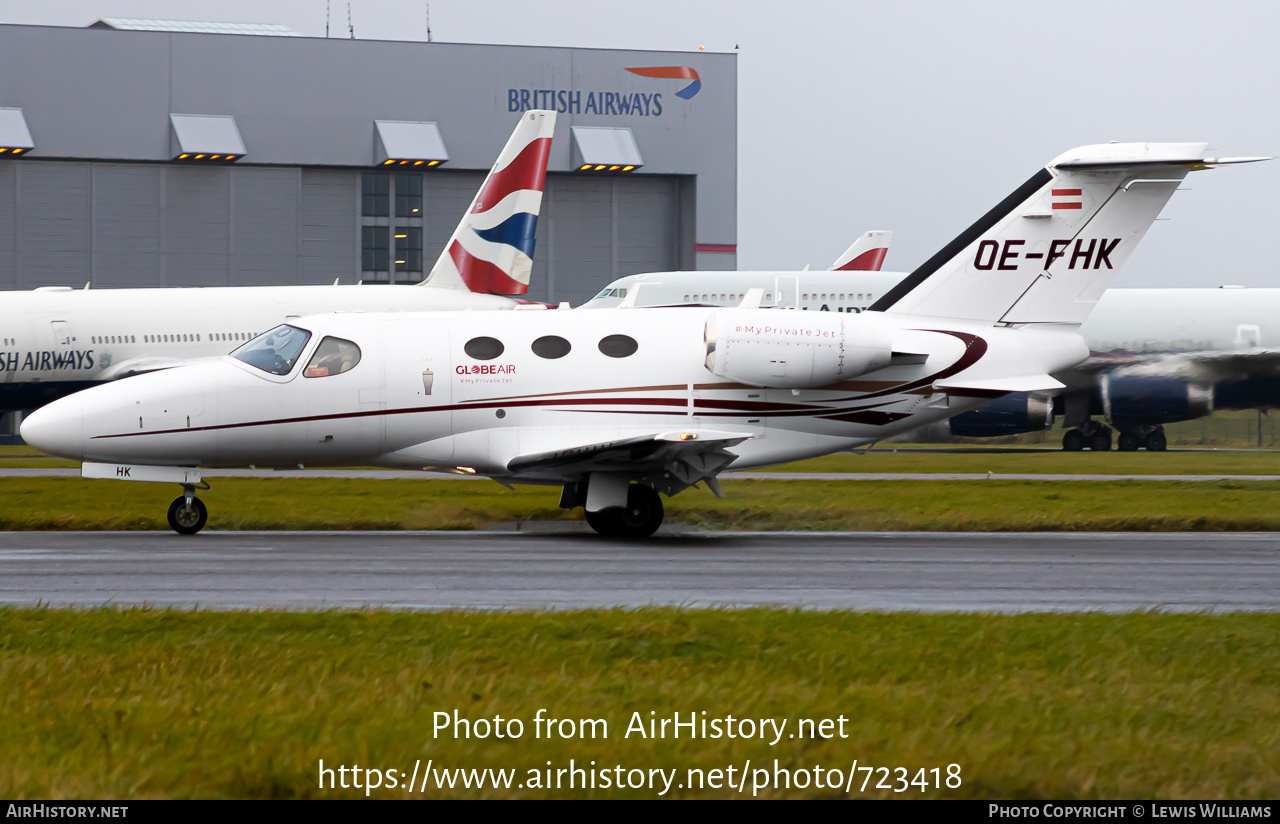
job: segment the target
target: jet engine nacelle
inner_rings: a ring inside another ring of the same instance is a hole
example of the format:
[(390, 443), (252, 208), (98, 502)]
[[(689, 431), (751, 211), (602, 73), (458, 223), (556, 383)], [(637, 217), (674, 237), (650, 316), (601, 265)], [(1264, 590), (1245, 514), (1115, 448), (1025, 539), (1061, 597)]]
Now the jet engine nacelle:
[(730, 309), (715, 312), (705, 326), (706, 368), (719, 377), (754, 386), (797, 389), (821, 387), (889, 366), (892, 355), (892, 331), (875, 315), (754, 309)]
[(1147, 424), (1169, 423), (1202, 417), (1212, 413), (1214, 406), (1214, 391), (1212, 386), (1202, 386), (1174, 377), (1130, 375), (1124, 376), (1107, 375), (1100, 380), (1100, 388), (1104, 412), (1108, 419), (1138, 421)]
[(993, 437), (1045, 430), (1053, 424), (1053, 404), (1051, 399), (1024, 393), (1018, 393), (1005, 396), (978, 409), (950, 418), (950, 434), (960, 437)]

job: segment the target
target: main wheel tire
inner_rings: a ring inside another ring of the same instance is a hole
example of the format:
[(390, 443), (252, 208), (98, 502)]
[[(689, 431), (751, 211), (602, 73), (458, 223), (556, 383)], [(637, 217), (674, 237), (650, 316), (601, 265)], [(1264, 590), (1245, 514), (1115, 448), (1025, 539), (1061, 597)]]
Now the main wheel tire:
[(170, 504), (167, 515), (169, 524), (175, 532), (185, 535), (192, 535), (198, 533), (206, 524), (208, 515), (206, 507), (200, 499), (192, 496), (190, 508), (187, 505), (185, 496), (179, 496)]
[(621, 514), (624, 508), (616, 507), (593, 512), (586, 511), (585, 518), (589, 526), (599, 534), (611, 537), (619, 535), (621, 531)]
[(1091, 451), (1099, 452), (1104, 451), (1110, 451), (1112, 447), (1112, 443), (1111, 436), (1109, 431), (1100, 431), (1093, 434), (1089, 440), (1089, 444)]
[(1079, 429), (1072, 429), (1065, 433), (1063, 437), (1063, 450), (1070, 452), (1083, 451), (1086, 441), (1084, 434)]
[(1117, 446), (1119, 451), (1126, 452), (1138, 451), (1142, 444), (1142, 440), (1137, 434), (1130, 432), (1123, 432), (1118, 436)]
[(629, 488), (627, 505), (621, 510), (620, 523), (621, 530), (619, 534), (624, 537), (639, 538), (648, 537), (655, 533), (663, 522), (664, 510), (659, 493), (651, 487), (640, 484), (632, 484)]
[(1157, 452), (1162, 452), (1167, 450), (1167, 438), (1162, 430), (1157, 429), (1148, 434), (1145, 445), (1148, 451)]
[(663, 506), (658, 493), (653, 488), (639, 484), (633, 484), (629, 487), (627, 504), (623, 507), (613, 507), (595, 512), (586, 512), (587, 523), (599, 534), (610, 537), (637, 538), (649, 537), (660, 527), (664, 516)]

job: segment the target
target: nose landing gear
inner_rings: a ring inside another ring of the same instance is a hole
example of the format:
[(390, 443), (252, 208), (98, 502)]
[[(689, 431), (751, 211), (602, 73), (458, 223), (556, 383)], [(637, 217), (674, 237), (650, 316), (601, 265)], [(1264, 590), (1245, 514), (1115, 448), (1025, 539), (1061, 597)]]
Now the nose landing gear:
[(206, 524), (208, 516), (207, 509), (202, 501), (194, 495), (194, 485), (184, 485), (184, 494), (174, 499), (168, 509), (167, 517), (170, 527), (176, 532), (183, 535), (192, 535), (198, 533)]

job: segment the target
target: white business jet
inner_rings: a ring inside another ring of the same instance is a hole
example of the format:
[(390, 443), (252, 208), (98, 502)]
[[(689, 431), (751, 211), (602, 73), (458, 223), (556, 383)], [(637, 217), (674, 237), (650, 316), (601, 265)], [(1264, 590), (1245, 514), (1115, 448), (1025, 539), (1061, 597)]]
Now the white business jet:
[(525, 294), (531, 270), (535, 227), (540, 208), (556, 112), (536, 110), (524, 112), (496, 162), (427, 278), (417, 285), (333, 285), (75, 290), (61, 286), (0, 294), (0, 411), (31, 409), (93, 385), (129, 375), (171, 367), (195, 358), (224, 355), (248, 340), (290, 318), (332, 311), (396, 311), (509, 309), (523, 304), (504, 295)]
[(1188, 172), (1229, 161), (1199, 158), (1205, 144), (1101, 144), (1068, 151), (1048, 164), (878, 301), (875, 310), (859, 313), (781, 312), (760, 308), (764, 293), (755, 289), (735, 308), (679, 308), (608, 312), (500, 312), (321, 316), (279, 326), (249, 342), (228, 357), (96, 387), (45, 406), (23, 424), (26, 441), (50, 453), (85, 461), (84, 477), (176, 482), (185, 488), (168, 510), (175, 531), (193, 534), (204, 525), (208, 511), (194, 494), (203, 467), (335, 465), (351, 464), (454, 469), (500, 481), (562, 486), (561, 506), (585, 506), (589, 525), (608, 536), (648, 536), (663, 520), (662, 500), (702, 481), (718, 495), (717, 475), (726, 468), (751, 468), (845, 450), (965, 411), (1006, 393), (1050, 391), (1062, 387), (1052, 376), (1089, 356), (1077, 328)]

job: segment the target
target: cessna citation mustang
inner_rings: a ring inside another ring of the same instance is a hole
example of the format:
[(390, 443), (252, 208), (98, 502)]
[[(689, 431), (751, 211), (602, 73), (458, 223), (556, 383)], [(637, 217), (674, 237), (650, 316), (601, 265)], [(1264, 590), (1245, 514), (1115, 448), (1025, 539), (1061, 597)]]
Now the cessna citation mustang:
[(198, 357), (221, 356), (288, 318), (333, 311), (406, 311), (516, 308), (521, 302), (503, 296), (527, 293), (535, 237), (556, 113), (538, 110), (523, 113), (503, 151), (431, 271), (422, 284), (375, 286), (360, 285), (72, 290), (65, 287), (44, 287), (31, 292), (0, 293), (0, 411), (31, 409), (100, 382), (173, 366)]
[(1189, 170), (1229, 161), (1199, 159), (1205, 144), (1107, 144), (1072, 149), (1040, 171), (863, 313), (779, 312), (759, 307), (764, 293), (755, 289), (735, 308), (663, 308), (640, 312), (501, 312), (320, 316), (280, 326), (249, 342), (228, 357), (95, 387), (39, 409), (21, 427), (28, 442), (47, 452), (84, 461), (84, 477), (177, 482), (185, 489), (169, 508), (169, 522), (177, 532), (196, 533), (206, 522), (207, 510), (194, 493), (202, 467), (374, 464), (393, 467), (450, 468), (512, 483), (561, 485), (563, 507), (585, 506), (590, 526), (606, 535), (646, 537), (663, 521), (660, 493), (672, 496), (702, 481), (718, 495), (717, 475), (726, 468), (752, 468), (845, 450), (971, 409), (1005, 393), (1060, 389), (1052, 374), (1082, 362), (1089, 351), (1077, 328)]

